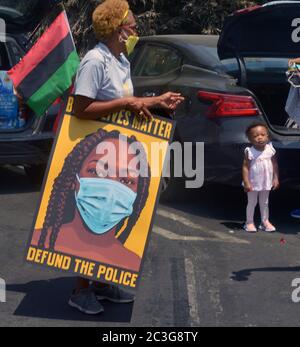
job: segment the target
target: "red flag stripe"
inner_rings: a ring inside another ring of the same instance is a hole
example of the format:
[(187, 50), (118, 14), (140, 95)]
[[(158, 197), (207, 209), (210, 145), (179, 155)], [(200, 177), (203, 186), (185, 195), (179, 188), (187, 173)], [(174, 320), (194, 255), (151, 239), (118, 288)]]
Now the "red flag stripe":
[[(62, 12), (49, 27), (48, 29), (35, 44), (21, 61), (8, 72), (8, 74), (12, 80), (15, 88), (17, 88), (24, 78), (35, 69), (46, 56), (68, 35), (70, 31), (65, 12)], [(47, 46), (47, 49), (43, 48)]]

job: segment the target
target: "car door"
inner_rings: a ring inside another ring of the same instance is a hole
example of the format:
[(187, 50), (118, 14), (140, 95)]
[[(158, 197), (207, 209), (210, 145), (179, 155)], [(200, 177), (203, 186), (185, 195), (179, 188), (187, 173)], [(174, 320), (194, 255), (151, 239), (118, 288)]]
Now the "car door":
[(183, 59), (179, 51), (165, 44), (151, 43), (144, 43), (138, 47), (135, 56), (132, 61), (132, 77), (135, 91), (135, 95), (140, 97), (145, 96), (154, 96), (162, 94), (168, 90), (168, 86), (172, 81), (178, 77), (182, 65)]

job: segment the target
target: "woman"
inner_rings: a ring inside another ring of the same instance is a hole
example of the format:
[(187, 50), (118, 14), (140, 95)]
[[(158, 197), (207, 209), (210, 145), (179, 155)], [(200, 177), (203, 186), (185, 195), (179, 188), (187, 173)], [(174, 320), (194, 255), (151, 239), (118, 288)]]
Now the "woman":
[[(300, 89), (296, 88), (292, 85), (290, 88), (290, 90), (287, 101), (285, 109), (289, 116), (289, 118), (286, 124), (287, 127), (292, 128), (299, 129), (300, 127)], [(300, 209), (296, 209), (290, 212), (291, 217), (298, 219), (300, 219)], [(290, 68), (291, 67), (295, 64), (300, 64), (300, 58), (295, 58), (297, 59), (290, 59), (288, 64)], [(298, 81), (297, 81), (299, 84), (300, 79), (298, 75)]]
[(295, 68), (295, 64), (300, 64), (300, 58), (299, 58), (289, 60), (289, 69), (288, 73), (289, 81), (291, 84), (289, 94), (286, 103), (285, 109), (289, 117), (285, 125), (286, 127), (291, 128), (300, 129), (300, 98), (299, 85), (300, 81), (299, 74), (299, 70)]
[(158, 107), (173, 111), (184, 99), (180, 94), (169, 92), (157, 97), (139, 98), (133, 96), (133, 88), (130, 73), (130, 64), (125, 55), (129, 55), (132, 51), (138, 40), (135, 18), (129, 8), (127, 1), (123, 0), (106, 0), (96, 8), (93, 14), (93, 26), (96, 37), (99, 41), (98, 45), (86, 55), (81, 63), (76, 80), (75, 93), (76, 97), (74, 110), (77, 117), (87, 119), (98, 119), (102, 115), (106, 115), (111, 112), (126, 109), (137, 112), (141, 117), (151, 118), (150, 107)]
[[(96, 8), (93, 14), (93, 27), (98, 43), (95, 48), (88, 52), (81, 62), (75, 84), (75, 98), (74, 111), (76, 116), (83, 119), (96, 120), (110, 113), (125, 109), (136, 112), (142, 118), (151, 119), (152, 115), (149, 109), (152, 107), (163, 108), (172, 113), (184, 99), (180, 94), (169, 92), (157, 97), (139, 98), (133, 96), (133, 87), (130, 74), (130, 64), (126, 57), (132, 52), (138, 39), (135, 19), (126, 0), (106, 0)], [(103, 307), (96, 299), (105, 298), (114, 302), (124, 303), (133, 301), (134, 297), (116, 287), (96, 284), (90, 286), (88, 281), (84, 279), (79, 279), (78, 284), (69, 301), (70, 305), (85, 313), (94, 314), (103, 312)]]

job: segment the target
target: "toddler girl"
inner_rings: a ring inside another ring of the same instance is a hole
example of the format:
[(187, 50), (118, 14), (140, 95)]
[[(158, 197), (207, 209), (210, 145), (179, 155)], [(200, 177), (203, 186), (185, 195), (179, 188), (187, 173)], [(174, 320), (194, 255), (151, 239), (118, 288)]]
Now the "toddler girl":
[(243, 183), (244, 189), (248, 196), (247, 217), (246, 223), (244, 227), (245, 231), (252, 233), (257, 232), (257, 230), (254, 224), (254, 212), (258, 201), (259, 201), (261, 217), (261, 224), (258, 229), (268, 232), (272, 232), (276, 231), (275, 227), (269, 222), (269, 208), (268, 206), (270, 190), (279, 188), (279, 181), (278, 166), (275, 154), (276, 152), (270, 141), (268, 127), (263, 123), (258, 122), (250, 125), (246, 130), (246, 134), (252, 146), (245, 149), (245, 154), (243, 166)]

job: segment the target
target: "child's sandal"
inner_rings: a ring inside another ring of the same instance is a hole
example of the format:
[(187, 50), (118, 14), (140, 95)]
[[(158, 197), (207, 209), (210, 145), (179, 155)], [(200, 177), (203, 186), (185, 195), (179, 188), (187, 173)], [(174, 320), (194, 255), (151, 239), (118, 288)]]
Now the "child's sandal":
[(265, 227), (262, 223), (259, 227), (259, 230), (269, 233), (273, 233), (276, 232), (276, 228), (274, 227), (269, 228)]
[(257, 229), (255, 228), (253, 229), (249, 229), (247, 225), (248, 224), (244, 224), (244, 228), (243, 226), (244, 231), (245, 231), (249, 233), (257, 233)]

